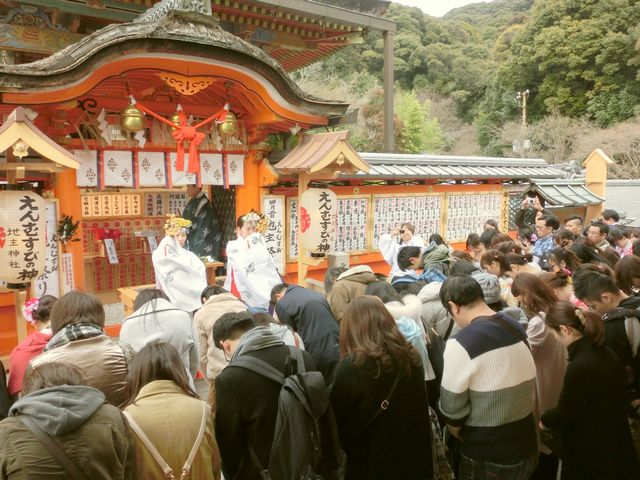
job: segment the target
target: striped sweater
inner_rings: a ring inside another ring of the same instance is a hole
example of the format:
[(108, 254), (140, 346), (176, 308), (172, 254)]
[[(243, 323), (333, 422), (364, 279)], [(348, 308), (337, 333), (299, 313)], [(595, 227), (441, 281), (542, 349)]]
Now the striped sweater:
[[(513, 463), (534, 454), (537, 450), (535, 427), (532, 413), (534, 405), (536, 370), (530, 350), (522, 340), (526, 337), (521, 325), (507, 316), (477, 317), (454, 338), (448, 341), (444, 354), (444, 370), (441, 385), (440, 409), (450, 425), (463, 426), (461, 433), (462, 437), (461, 452), (469, 458), (500, 463)], [(505, 326), (503, 322), (509, 322), (511, 328)]]

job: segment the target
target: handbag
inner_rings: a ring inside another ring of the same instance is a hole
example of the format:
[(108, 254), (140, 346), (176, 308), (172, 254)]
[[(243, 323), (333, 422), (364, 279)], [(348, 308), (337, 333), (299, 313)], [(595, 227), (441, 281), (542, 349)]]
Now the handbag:
[(450, 319), (450, 322), (444, 337), (441, 337), (434, 328), (427, 326), (427, 351), (430, 362), (436, 376), (436, 379), (439, 386), (442, 377), (444, 366), (444, 352), (447, 340), (453, 328), (453, 319)]
[(51, 436), (43, 430), (29, 417), (25, 415), (21, 415), (18, 417), (28, 430), (32, 432), (50, 454), (64, 469), (70, 476), (70, 478), (77, 480), (88, 480), (88, 478), (70, 458), (59, 443)]

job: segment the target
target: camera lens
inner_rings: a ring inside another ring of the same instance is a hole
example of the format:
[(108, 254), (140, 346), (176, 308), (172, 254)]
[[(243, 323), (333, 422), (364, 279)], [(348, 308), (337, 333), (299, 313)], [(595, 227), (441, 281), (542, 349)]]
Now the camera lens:
[(399, 230), (400, 234), (403, 234), (405, 231), (405, 229), (401, 229)]

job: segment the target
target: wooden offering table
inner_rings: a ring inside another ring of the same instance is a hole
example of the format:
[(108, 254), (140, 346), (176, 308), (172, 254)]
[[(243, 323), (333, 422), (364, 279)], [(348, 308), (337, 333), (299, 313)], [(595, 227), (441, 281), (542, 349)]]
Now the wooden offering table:
[[(138, 294), (143, 290), (151, 288), (156, 288), (156, 284), (148, 284), (144, 285), (140, 285), (120, 288), (117, 289), (120, 300), (124, 306), (125, 312), (125, 316), (131, 315), (134, 311), (133, 305)], [(207, 277), (207, 285), (216, 285), (216, 271), (218, 267), (222, 267), (224, 263), (217, 261), (205, 262)]]

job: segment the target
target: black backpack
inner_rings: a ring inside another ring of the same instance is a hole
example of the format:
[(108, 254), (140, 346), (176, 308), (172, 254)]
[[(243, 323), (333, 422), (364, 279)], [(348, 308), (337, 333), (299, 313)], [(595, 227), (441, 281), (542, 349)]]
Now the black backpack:
[(275, 430), (267, 468), (261, 464), (253, 448), (249, 444), (249, 454), (254, 464), (259, 471), (263, 480), (343, 480), (346, 464), (346, 456), (340, 447), (335, 419), (329, 401), (328, 389), (320, 372), (306, 372), (303, 356), (299, 349), (290, 346), (290, 358), (286, 361), (293, 366), (291, 371), (296, 372), (288, 376), (268, 363), (249, 355), (241, 355), (229, 365), (247, 369), (261, 375), (282, 385), (279, 396)]

